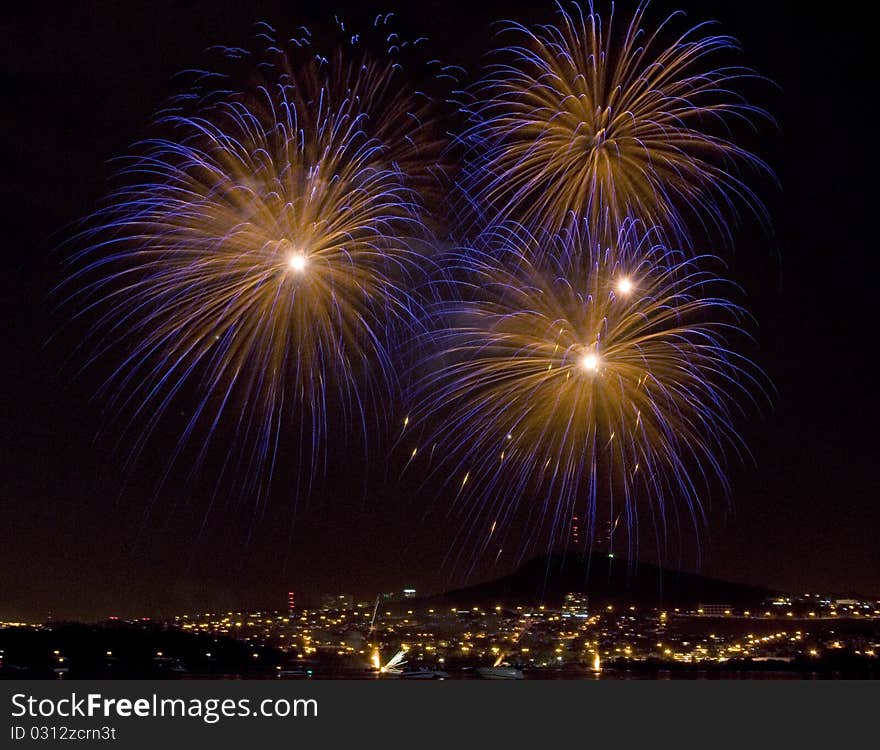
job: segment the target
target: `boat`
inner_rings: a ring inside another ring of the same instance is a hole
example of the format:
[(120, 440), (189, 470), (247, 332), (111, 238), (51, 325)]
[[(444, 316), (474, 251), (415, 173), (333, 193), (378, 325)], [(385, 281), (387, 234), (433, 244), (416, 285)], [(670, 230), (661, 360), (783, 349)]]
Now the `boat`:
[(476, 669), (477, 674), (483, 679), (510, 680), (520, 680), (524, 679), (523, 670), (517, 667), (507, 666), (493, 666), (491, 667), (480, 667)]
[[(184, 665), (178, 658), (161, 656), (157, 656), (152, 659), (153, 669), (160, 672), (168, 672), (178, 674), (183, 674), (188, 673), (188, 669)], [(112, 664), (109, 658), (107, 661)]]
[(280, 668), (276, 671), (277, 677), (284, 678), (305, 677), (307, 678), (312, 676), (313, 670), (302, 667), (295, 666), (291, 667)]
[(420, 667), (422, 668), (407, 670), (402, 672), (398, 675), (402, 679), (445, 679), (449, 677), (448, 673), (442, 670), (425, 667)]

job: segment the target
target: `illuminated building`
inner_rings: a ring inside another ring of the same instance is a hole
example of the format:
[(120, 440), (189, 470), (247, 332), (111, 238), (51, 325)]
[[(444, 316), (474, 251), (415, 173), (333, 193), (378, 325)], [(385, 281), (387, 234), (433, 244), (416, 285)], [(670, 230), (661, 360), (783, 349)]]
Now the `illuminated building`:
[(349, 594), (324, 594), (321, 598), (321, 608), (324, 610), (343, 610), (352, 608), (354, 600), (353, 596)]
[(697, 612), (703, 616), (712, 617), (730, 616), (734, 609), (728, 604), (697, 604)]

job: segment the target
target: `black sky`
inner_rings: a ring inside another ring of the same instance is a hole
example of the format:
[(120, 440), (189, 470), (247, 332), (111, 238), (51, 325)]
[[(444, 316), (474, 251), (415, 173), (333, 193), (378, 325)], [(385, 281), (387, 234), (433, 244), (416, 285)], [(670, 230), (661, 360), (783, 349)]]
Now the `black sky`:
[[(279, 485), (264, 511), (256, 515), (251, 498), (224, 496), (206, 517), (209, 488), (172, 483), (156, 498), (152, 489), (174, 430), (158, 436), (135, 470), (123, 470), (115, 428), (106, 428), (95, 372), (75, 378), (76, 363), (64, 365), (75, 341), (61, 333), (48, 294), (61, 275), (60, 255), (51, 251), (71, 232), (67, 225), (91, 211), (107, 187), (108, 162), (144, 134), (149, 115), (174, 91), (173, 75), (203, 61), (202, 51), (214, 43), (246, 43), (253, 21), (316, 25), (331, 15), (323, 3), (173, 1), (29, 4), (0, 21), (3, 98), (3, 300), (5, 325), (0, 493), (0, 618), (101, 617), (273, 604), (280, 606), (289, 587), (311, 598), (325, 590), (349, 590), (362, 594), (410, 585), (430, 591), (464, 583), (465, 571), (443, 562), (457, 531), (455, 519), (444, 516), (446, 499), (410, 478), (395, 482), (402, 458), (374, 453), (367, 485), (346, 452), (336, 452), (327, 485), (297, 508), (291, 537), (291, 496)], [(758, 189), (773, 213), (774, 239), (747, 223), (738, 231), (730, 268), (758, 322), (756, 358), (779, 390), (772, 407), (742, 425), (756, 460), (732, 471), (733, 497), (712, 502), (698, 557), (692, 538), (684, 533), (673, 562), (710, 575), (793, 590), (880, 591), (880, 508), (876, 482), (878, 400), (874, 391), (876, 246), (869, 228), (877, 175), (867, 161), (876, 144), (869, 98), (874, 91), (858, 24), (844, 13), (810, 17), (785, 3), (656, 0), (653, 13), (685, 7), (693, 21), (713, 18), (744, 43), (745, 61), (778, 83), (782, 92), (765, 91), (763, 101), (779, 119), (779, 128), (764, 127), (752, 145), (777, 170), (783, 189), (761, 184)], [(490, 37), (489, 21), (505, 18), (552, 20), (553, 3), (482, 3), (385, 3), (376, 10), (398, 10), (402, 27), (430, 37), (438, 56), (476, 72)], [(481, 560), (471, 574), (474, 580), (507, 572), (514, 559), (510, 551)]]

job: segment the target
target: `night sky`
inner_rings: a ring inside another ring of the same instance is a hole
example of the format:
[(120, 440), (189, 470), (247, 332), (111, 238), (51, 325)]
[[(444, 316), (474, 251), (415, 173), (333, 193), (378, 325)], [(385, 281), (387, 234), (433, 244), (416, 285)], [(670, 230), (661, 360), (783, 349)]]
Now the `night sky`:
[[(290, 465), (282, 468), (268, 503), (256, 511), (254, 499), (224, 492), (209, 510), (211, 481), (189, 482), (179, 471), (158, 495), (153, 488), (175, 437), (173, 420), (160, 429), (137, 465), (126, 470), (122, 425), (109, 421), (97, 392), (103, 366), (78, 374), (75, 327), (64, 327), (50, 292), (62, 275), (60, 243), (72, 233), (70, 224), (93, 210), (108, 186), (109, 160), (145, 134), (149, 117), (175, 90), (174, 73), (204, 63), (203, 51), (213, 43), (247, 44), (252, 22), (315, 26), (330, 16), (324, 3), (247, 2), (88, 2), (27, 5), (0, 21), (3, 99), (4, 312), (2, 447), (0, 462), (0, 618), (85, 618), (156, 615), (213, 608), (282, 606), (290, 588), (306, 603), (325, 591), (350, 591), (361, 596), (405, 586), (434, 591), (507, 573), (516, 562), (515, 545), (479, 558), (471, 571), (448, 560), (459, 526), (442, 491), (400, 471), (406, 457), (380, 441), (369, 446), (369, 473), (358, 462), (359, 446), (331, 450), (328, 478), (310, 498), (300, 498), (294, 513)], [(880, 593), (880, 505), (877, 491), (876, 302), (876, 242), (867, 225), (877, 182), (867, 160), (876, 143), (867, 100), (874, 90), (856, 22), (838, 13), (799, 18), (785, 2), (657, 2), (653, 14), (684, 6), (693, 21), (713, 18), (744, 44), (746, 62), (780, 85), (780, 92), (766, 86), (756, 95), (778, 118), (779, 127), (764, 126), (750, 144), (777, 171), (782, 187), (755, 185), (772, 213), (773, 237), (746, 219), (737, 230), (730, 272), (746, 291), (745, 303), (757, 320), (757, 347), (750, 354), (767, 371), (777, 390), (772, 404), (739, 425), (755, 457), (731, 470), (732, 495), (711, 499), (699, 546), (684, 528), (666, 556), (669, 564), (723, 578), (791, 590)], [(494, 19), (553, 20), (553, 3), (503, 3), (385, 3), (374, 10), (397, 10), (402, 29), (429, 36), (437, 56), (476, 72)], [(643, 556), (653, 556), (649, 529)]]

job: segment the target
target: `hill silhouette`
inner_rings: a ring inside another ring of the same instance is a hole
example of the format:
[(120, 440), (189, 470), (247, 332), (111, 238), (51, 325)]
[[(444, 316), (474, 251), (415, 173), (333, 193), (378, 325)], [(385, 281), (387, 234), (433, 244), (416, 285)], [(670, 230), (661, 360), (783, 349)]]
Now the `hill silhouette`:
[(597, 553), (589, 556), (579, 552), (555, 552), (531, 560), (512, 573), (500, 578), (425, 598), (420, 604), (462, 607), (508, 605), (522, 605), (559, 607), (568, 592), (586, 593), (594, 605), (625, 601), (634, 605), (671, 607), (704, 604), (728, 604), (735, 607), (754, 607), (777, 592), (769, 589), (731, 582), (659, 567), (649, 563), (633, 562)]

